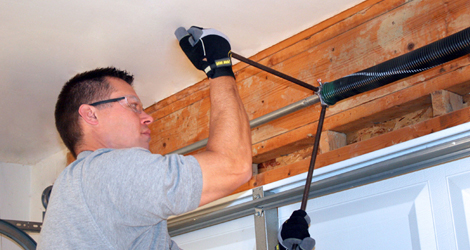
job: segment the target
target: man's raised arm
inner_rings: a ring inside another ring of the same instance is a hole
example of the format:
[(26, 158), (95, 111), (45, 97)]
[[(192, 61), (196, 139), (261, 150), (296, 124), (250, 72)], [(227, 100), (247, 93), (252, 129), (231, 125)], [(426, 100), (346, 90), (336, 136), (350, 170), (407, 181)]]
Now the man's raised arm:
[(212, 29), (203, 29), (196, 27), (191, 27), (188, 31), (181, 27), (175, 32), (181, 47), (195, 67), (205, 72), (210, 79), (210, 95), (211, 105), (208, 143), (204, 152), (194, 155), (201, 167), (203, 175), (203, 189), (200, 206), (228, 195), (251, 178), (252, 168), (251, 141), (251, 131), (247, 115), (239, 95), (231, 65), (230, 46), (228, 39), (224, 34)]

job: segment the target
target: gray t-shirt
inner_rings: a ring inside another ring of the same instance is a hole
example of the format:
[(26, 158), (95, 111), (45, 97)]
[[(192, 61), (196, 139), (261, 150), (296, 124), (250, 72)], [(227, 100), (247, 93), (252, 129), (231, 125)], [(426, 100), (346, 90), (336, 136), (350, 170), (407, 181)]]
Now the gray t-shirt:
[(176, 215), (196, 209), (200, 201), (202, 190), (202, 172), (197, 160), (191, 156), (171, 155), (163, 156), (151, 153), (147, 150), (142, 148), (133, 148), (129, 149), (100, 149), (93, 152), (87, 151), (80, 153), (77, 160), (68, 166), (55, 181), (43, 226), (41, 232), (38, 249), (180, 249), (170, 238), (167, 228), (167, 218), (172, 215)]

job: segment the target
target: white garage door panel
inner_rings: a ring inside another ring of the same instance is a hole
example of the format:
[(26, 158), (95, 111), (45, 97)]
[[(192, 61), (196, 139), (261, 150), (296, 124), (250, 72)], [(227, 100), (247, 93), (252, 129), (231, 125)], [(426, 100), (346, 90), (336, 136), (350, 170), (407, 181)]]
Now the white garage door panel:
[[(389, 159), (394, 164), (411, 162), (417, 166), (422, 162), (412, 162), (415, 158), (420, 159), (421, 147), (446, 151), (452, 144), (463, 145), (466, 148), (458, 148), (451, 152), (447, 163), (441, 164), (446, 159), (438, 155), (427, 160), (423, 157), (422, 164), (427, 168), (383, 180), (318, 197), (309, 200), (306, 210), (312, 220), (309, 232), (316, 241), (316, 250), (361, 250), (365, 249), (406, 250), (470, 250), (470, 158), (467, 153), (469, 149), (463, 141), (470, 137), (469, 125), (461, 126), (462, 132), (439, 137), (436, 132), (426, 139), (430, 143), (422, 145), (415, 141), (397, 145), (398, 149), (392, 148), (375, 152), (371, 155), (363, 156), (320, 169), (313, 177), (322, 180), (333, 177), (361, 168), (375, 167), (377, 162), (387, 163)], [(256, 245), (253, 215), (175, 237), (175, 241), (184, 249), (189, 250), (209, 249), (213, 250), (232, 249), (255, 249)], [(300, 208), (300, 203), (278, 207), (278, 221), (281, 225), (294, 211)], [(280, 183), (278, 189), (274, 184), (265, 190), (273, 193), (286, 192), (299, 186), (297, 182), (302, 180), (293, 178), (291, 183)], [(430, 166), (434, 162), (439, 165)]]
[[(459, 249), (470, 249), (470, 232), (467, 225), (470, 225), (470, 172), (467, 172), (448, 177), (448, 181), (449, 191), (451, 203), (454, 228), (456, 235), (457, 244)], [(465, 163), (470, 164), (470, 161)]]
[[(426, 182), (383, 192), (384, 183), (377, 183), (331, 195), (311, 200), (307, 206), (307, 211), (312, 220), (310, 232), (317, 241), (317, 249), (422, 249), (437, 249), (433, 227), (433, 220), (428, 186)], [(336, 203), (341, 199), (342, 203)]]
[[(374, 249), (399, 250), (470, 250), (470, 158), (465, 158), (422, 170), (319, 197), (309, 200), (307, 206), (307, 212), (312, 220), (310, 233), (317, 243), (315, 250)], [(175, 237), (175, 241), (185, 250), (255, 249), (256, 244), (253, 215)], [(300, 209), (300, 203), (296, 203), (278, 208), (279, 223), (285, 222), (294, 210)]]
[(253, 215), (221, 224), (178, 236), (172, 238), (180, 248), (187, 250), (215, 250), (238, 249), (255, 249), (256, 244), (255, 240), (254, 219)]

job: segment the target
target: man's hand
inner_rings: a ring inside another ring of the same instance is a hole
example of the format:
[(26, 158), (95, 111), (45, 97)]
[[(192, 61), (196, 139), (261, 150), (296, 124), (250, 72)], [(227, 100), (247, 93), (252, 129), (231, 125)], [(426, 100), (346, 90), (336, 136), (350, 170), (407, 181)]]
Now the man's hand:
[(209, 78), (215, 78), (221, 76), (234, 76), (231, 59), (231, 47), (228, 38), (220, 32), (214, 29), (204, 29), (193, 26), (188, 30), (182, 27), (178, 28), (174, 33), (179, 41), (180, 46), (190, 60), (197, 69), (204, 71)]
[(289, 219), (285, 221), (281, 227), (278, 237), (279, 244), (275, 249), (301, 250), (312, 250), (315, 245), (315, 240), (310, 237), (308, 230), (310, 222), (310, 219), (306, 212), (302, 210), (295, 210)]

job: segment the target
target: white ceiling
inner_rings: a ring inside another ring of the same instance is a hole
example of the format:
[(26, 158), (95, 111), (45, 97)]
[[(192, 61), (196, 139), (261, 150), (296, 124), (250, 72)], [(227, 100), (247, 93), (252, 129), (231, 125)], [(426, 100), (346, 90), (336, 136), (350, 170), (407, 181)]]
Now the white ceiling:
[(205, 75), (193, 68), (180, 49), (172, 32), (180, 26), (188, 27), (192, 25), (215, 28), (230, 37), (233, 51), (248, 57), (347, 9), (363, 1), (361, 0), (225, 0), (201, 0), (197, 1), (179, 0), (166, 1), (148, 0), (50, 0), (46, 1), (32, 0), (1, 0), (0, 8), (0, 162), (32, 165), (64, 148), (55, 129), (53, 114), (56, 99), (63, 84), (76, 73), (100, 67), (113, 66), (130, 71), (135, 75), (135, 89), (146, 107), (203, 79)]

